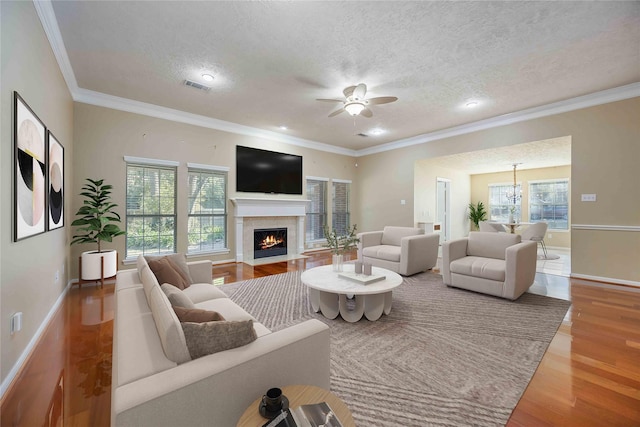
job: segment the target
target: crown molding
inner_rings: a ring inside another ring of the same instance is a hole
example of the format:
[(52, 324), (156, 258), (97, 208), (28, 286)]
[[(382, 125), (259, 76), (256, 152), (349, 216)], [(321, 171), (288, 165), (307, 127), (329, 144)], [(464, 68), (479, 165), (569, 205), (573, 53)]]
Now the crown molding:
[(99, 92), (79, 88), (73, 95), (74, 101), (119, 110), (148, 116), (232, 133), (277, 141), (301, 147), (351, 156), (355, 156), (355, 151), (348, 149), (305, 139), (292, 137), (287, 135), (204, 116), (133, 100), (110, 95)]
[(42, 25), (67, 86), (73, 97), (78, 88), (77, 82), (62, 38), (52, 4), (51, 0), (33, 0), (33, 3)]
[(520, 122), (563, 113), (585, 108), (628, 99), (640, 96), (640, 82), (630, 84), (549, 104), (499, 116), (438, 131), (428, 133), (356, 151), (356, 156), (362, 156), (384, 152), (470, 133)]
[(287, 135), (177, 110), (105, 94), (78, 87), (56, 19), (51, 0), (32, 0), (72, 97), (75, 101), (198, 126), (232, 133), (281, 142), (301, 147), (355, 157), (359, 157), (393, 150), (447, 138), (543, 117), (636, 97), (640, 97), (640, 82), (577, 97), (542, 106), (532, 108), (450, 128), (424, 134), (359, 150), (354, 150), (315, 141), (292, 137)]

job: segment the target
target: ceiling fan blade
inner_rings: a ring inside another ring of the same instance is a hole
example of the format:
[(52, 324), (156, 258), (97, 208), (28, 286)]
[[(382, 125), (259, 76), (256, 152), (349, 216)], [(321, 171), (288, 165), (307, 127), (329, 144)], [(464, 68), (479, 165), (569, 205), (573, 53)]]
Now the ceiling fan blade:
[(364, 108), (360, 113), (360, 115), (368, 118), (372, 117), (373, 114), (371, 110), (367, 108)]
[(344, 102), (344, 100), (338, 99), (316, 99), (316, 101), (327, 102)]
[(368, 99), (368, 103), (372, 105), (389, 103), (397, 101), (398, 99), (397, 97), (393, 97), (390, 96), (386, 97), (379, 97)]
[(365, 97), (367, 89), (366, 85), (363, 83), (359, 83), (355, 88), (353, 92), (353, 97), (356, 99), (360, 99), (361, 101)]
[(343, 91), (345, 98), (350, 98), (353, 94), (353, 93), (356, 88), (356, 86), (352, 86), (345, 88)]
[(328, 117), (333, 117), (345, 111), (344, 108), (341, 108), (331, 113)]

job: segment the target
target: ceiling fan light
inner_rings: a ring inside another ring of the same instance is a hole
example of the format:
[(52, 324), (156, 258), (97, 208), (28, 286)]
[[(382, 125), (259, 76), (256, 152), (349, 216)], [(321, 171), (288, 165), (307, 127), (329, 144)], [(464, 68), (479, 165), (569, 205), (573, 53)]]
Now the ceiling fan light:
[(365, 106), (364, 104), (356, 102), (351, 102), (353, 103), (346, 104), (344, 108), (350, 115), (355, 116), (359, 114), (364, 110)]

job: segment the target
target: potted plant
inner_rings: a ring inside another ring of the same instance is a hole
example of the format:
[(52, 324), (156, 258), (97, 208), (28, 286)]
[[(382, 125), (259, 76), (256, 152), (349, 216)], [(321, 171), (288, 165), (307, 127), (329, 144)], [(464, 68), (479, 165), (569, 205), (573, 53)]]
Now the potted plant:
[(70, 225), (79, 227), (70, 244), (92, 243), (97, 245), (97, 250), (82, 253), (80, 264), (81, 268), (81, 275), (80, 280), (95, 280), (115, 276), (117, 269), (117, 250), (102, 250), (101, 242), (111, 242), (114, 237), (126, 234), (115, 224), (121, 222), (120, 216), (113, 209), (119, 205), (111, 202), (111, 185), (104, 184), (104, 180), (95, 180), (87, 178), (80, 195), (84, 197), (83, 204), (76, 213), (77, 218)]
[(333, 253), (332, 258), (332, 262), (334, 271), (342, 271), (343, 261), (343, 254), (347, 252), (360, 241), (356, 234), (357, 226), (354, 224), (348, 231), (347, 235), (338, 235), (335, 229), (330, 231), (327, 225), (324, 226), (324, 234), (327, 241), (327, 245)]
[(468, 207), (469, 211), (468, 217), (472, 222), (475, 226), (476, 229), (479, 229), (479, 222), (486, 220), (487, 214), (484, 206), (482, 202), (478, 202), (476, 206), (471, 202)]

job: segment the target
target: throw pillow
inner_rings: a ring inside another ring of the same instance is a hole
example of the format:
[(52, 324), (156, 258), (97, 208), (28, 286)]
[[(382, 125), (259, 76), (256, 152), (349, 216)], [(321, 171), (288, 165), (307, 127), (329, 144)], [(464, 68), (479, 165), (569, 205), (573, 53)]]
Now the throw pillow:
[(247, 320), (243, 321), (222, 321), (199, 323), (183, 322), (182, 326), (190, 356), (194, 359), (210, 354), (242, 346), (250, 343), (257, 339), (257, 335), (254, 329), (252, 320)]
[(167, 283), (165, 283), (160, 287), (169, 300), (172, 306), (178, 306), (190, 309), (196, 308), (194, 304), (191, 300), (183, 291), (172, 285)]
[(205, 310), (196, 308), (192, 309), (185, 308), (180, 306), (172, 306), (180, 322), (184, 322), (201, 323), (213, 321), (225, 321), (224, 317), (218, 312)]
[(157, 279), (159, 283), (168, 283), (173, 285), (182, 290), (189, 286), (183, 274), (177, 270), (180, 269), (166, 257), (156, 259), (150, 260), (149, 259), (148, 264)]
[(175, 254), (167, 255), (162, 257), (154, 256), (145, 256), (145, 258), (148, 262), (152, 260), (162, 258), (166, 258), (170, 260), (175, 266), (182, 274), (188, 284), (186, 287), (194, 283), (189, 270), (185, 255), (182, 253), (177, 253)]

